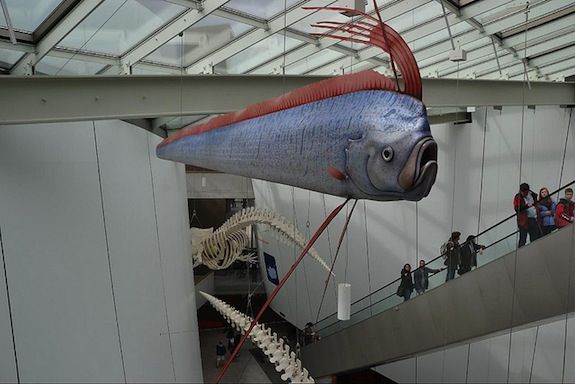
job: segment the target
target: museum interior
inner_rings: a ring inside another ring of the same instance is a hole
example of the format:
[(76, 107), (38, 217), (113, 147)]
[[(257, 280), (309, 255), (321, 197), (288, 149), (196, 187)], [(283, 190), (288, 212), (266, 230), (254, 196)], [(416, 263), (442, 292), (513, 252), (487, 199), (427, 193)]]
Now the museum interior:
[(575, 139), (575, 0), (0, 0), (0, 383), (160, 382), (207, 383), (282, 383), (575, 382)]

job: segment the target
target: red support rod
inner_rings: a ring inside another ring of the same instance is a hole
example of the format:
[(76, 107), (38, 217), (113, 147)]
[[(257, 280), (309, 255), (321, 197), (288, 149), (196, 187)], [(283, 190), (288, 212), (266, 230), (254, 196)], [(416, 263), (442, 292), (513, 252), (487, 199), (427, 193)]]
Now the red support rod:
[(267, 308), (275, 298), (279, 291), (295, 270), (304, 257), (328, 225), (343, 208), (349, 200), (348, 198), (346, 201), (333, 210), (316, 231), (289, 270), (272, 292), (267, 300), (251, 323), (249, 329), (245, 332), (224, 366), (221, 371), (216, 381), (217, 384), (221, 381), (231, 363), (243, 345), (249, 335)]

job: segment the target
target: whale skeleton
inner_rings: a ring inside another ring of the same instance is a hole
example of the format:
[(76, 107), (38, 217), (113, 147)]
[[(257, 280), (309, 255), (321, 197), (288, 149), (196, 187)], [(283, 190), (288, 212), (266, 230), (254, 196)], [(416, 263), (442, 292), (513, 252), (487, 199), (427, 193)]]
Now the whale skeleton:
[[(315, 383), (315, 380), (309, 374), (308, 370), (302, 366), (301, 360), (297, 358), (295, 352), (290, 351), (290, 346), (285, 344), (284, 340), (269, 328), (258, 322), (249, 336), (251, 341), (262, 350), (270, 362), (274, 364), (276, 372), (282, 372), (281, 379), (285, 381), (289, 381), (293, 383)], [(198, 291), (235, 329), (243, 334), (248, 330), (253, 319), (239, 311), (223, 301), (202, 291)]]
[[(305, 247), (307, 240), (288, 219), (270, 210), (262, 208), (251, 207), (239, 211), (214, 232), (212, 228), (204, 229), (191, 227), (192, 240), (192, 256), (194, 267), (201, 264), (216, 270), (228, 268), (235, 260), (254, 262), (256, 258), (255, 253), (242, 254), (242, 250), (248, 245), (250, 239), (244, 228), (254, 224), (267, 225), (275, 237), (284, 244), (291, 245), (295, 244), (301, 248)], [(320, 265), (333, 275), (329, 267), (313, 247), (308, 252)]]

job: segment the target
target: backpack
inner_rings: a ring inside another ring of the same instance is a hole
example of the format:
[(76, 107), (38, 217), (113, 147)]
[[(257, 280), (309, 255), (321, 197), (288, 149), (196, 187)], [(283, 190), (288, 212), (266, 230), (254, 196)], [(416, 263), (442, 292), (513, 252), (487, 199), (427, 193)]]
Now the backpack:
[(449, 243), (451, 243), (448, 241), (444, 243), (443, 243), (440, 248), (440, 253), (444, 261), (445, 260), (448, 258), (448, 253), (450, 245)]

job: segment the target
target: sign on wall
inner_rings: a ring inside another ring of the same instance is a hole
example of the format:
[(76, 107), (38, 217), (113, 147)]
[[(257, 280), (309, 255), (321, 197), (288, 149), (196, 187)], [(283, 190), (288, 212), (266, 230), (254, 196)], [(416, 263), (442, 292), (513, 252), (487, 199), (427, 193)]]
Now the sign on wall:
[(264, 257), (267, 275), (268, 280), (274, 284), (277, 285), (279, 284), (279, 279), (278, 274), (275, 257), (265, 252), (264, 253)]

